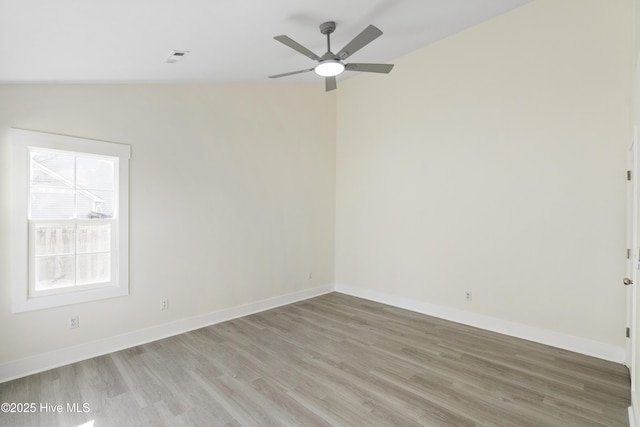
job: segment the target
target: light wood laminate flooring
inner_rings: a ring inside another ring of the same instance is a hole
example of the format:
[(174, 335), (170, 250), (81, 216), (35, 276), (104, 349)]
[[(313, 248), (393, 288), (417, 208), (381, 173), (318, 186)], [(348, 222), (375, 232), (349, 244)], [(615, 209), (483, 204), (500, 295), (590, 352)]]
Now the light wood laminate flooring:
[[(0, 402), (37, 403), (37, 412), (28, 414), (0, 414), (0, 426), (121, 426), (298, 426), (476, 426), (628, 426), (627, 409), (630, 403), (630, 379), (625, 366), (336, 293), (332, 293), (1, 384)], [(64, 405), (61, 413), (42, 411), (42, 404)]]

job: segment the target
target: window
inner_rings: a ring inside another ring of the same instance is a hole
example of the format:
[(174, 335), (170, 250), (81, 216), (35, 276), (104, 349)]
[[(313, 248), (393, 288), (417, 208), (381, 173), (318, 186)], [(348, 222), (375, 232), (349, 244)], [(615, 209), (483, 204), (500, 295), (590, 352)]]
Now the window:
[(10, 134), (13, 173), (12, 180), (14, 204), (13, 251), (15, 255), (13, 281), (13, 312), (24, 311), (119, 296), (128, 294), (128, 169), (130, 147), (126, 145), (22, 130), (12, 129)]

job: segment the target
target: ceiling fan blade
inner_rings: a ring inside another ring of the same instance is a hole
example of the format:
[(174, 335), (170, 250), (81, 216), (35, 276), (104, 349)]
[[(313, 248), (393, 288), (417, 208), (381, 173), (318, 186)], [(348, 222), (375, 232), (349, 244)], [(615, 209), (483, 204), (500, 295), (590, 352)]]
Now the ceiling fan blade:
[(308, 69), (290, 72), (276, 75), (268, 76), (270, 78), (278, 78), (287, 76), (292, 75), (308, 72), (314, 70), (314, 68), (310, 68), (312, 69)]
[(391, 64), (382, 64), (360, 63), (351, 63), (345, 65), (345, 69), (351, 71), (367, 72), (384, 73), (389, 73), (395, 65)]
[(305, 47), (301, 45), (292, 39), (285, 35), (274, 36), (274, 39), (286, 45), (291, 48), (315, 61), (319, 61), (321, 58), (311, 51)]
[(333, 77), (326, 77), (325, 80), (326, 92), (337, 89), (337, 85), (335, 76), (331, 76)]
[(342, 49), (337, 55), (341, 59), (343, 60), (350, 56), (365, 46), (378, 37), (383, 34), (381, 30), (376, 27), (372, 25), (370, 25), (366, 28)]

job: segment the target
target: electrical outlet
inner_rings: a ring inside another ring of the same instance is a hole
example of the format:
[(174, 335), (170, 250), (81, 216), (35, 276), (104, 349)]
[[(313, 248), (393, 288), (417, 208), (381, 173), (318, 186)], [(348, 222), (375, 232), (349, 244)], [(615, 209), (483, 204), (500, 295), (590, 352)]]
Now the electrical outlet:
[(470, 292), (466, 292), (465, 297), (465, 298), (467, 301), (471, 301), (472, 299), (472, 293)]
[(74, 329), (79, 327), (79, 316), (77, 315), (70, 317), (69, 322), (69, 329)]
[(169, 304), (168, 299), (163, 299), (161, 302), (161, 311), (168, 310), (169, 306)]

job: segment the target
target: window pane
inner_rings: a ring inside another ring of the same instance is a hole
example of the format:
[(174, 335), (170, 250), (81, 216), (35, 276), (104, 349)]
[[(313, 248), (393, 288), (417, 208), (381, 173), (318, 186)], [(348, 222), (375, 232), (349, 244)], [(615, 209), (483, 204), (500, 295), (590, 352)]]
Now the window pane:
[(44, 290), (62, 287), (74, 286), (75, 282), (75, 256), (47, 256), (35, 258), (35, 286), (36, 290)]
[(75, 194), (75, 190), (70, 190), (58, 188), (35, 187), (31, 189), (30, 202), (30, 219), (70, 219), (74, 217)]
[(114, 193), (111, 191), (85, 190), (79, 190), (77, 193), (77, 209), (76, 211), (78, 219), (111, 218), (113, 217), (114, 207)]
[(76, 165), (77, 169), (76, 183), (79, 188), (93, 189), (114, 190), (114, 161), (110, 160), (82, 157), (77, 157), (77, 161)]
[(108, 252), (111, 250), (111, 224), (99, 224), (95, 225), (79, 225), (77, 235), (77, 253)]
[(35, 225), (35, 255), (54, 255), (73, 254), (75, 249), (74, 245), (75, 241), (75, 229), (74, 225), (57, 226)]
[(111, 253), (99, 253), (97, 254), (86, 254), (77, 256), (77, 285), (107, 282), (111, 279), (110, 275), (111, 267)]
[(47, 152), (33, 152), (31, 155), (31, 186), (40, 186), (70, 188), (74, 188), (74, 178), (75, 174), (74, 169), (74, 156)]

